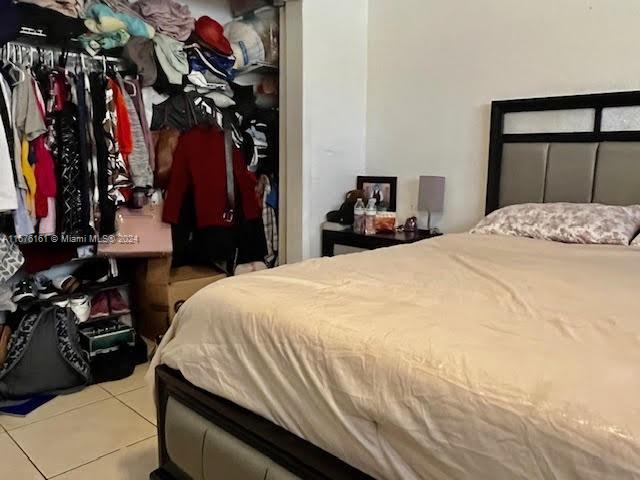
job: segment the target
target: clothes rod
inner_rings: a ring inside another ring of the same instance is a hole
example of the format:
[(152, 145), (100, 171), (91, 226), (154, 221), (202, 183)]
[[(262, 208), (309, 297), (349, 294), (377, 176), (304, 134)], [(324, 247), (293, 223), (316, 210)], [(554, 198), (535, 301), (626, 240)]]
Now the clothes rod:
[[(8, 42), (18, 46), (22, 46), (28, 48), (36, 48), (36, 49), (53, 51), (54, 49), (60, 52), (67, 52), (67, 55), (73, 55), (77, 56), (81, 53), (85, 58), (102, 61), (103, 56), (107, 62), (118, 63), (123, 63), (124, 59), (117, 57), (106, 55), (91, 55), (82, 49), (78, 40), (73, 38), (69, 40), (73, 45), (66, 48), (60, 46), (43, 43), (39, 43), (48, 38), (44, 30), (26, 26), (22, 26), (18, 35), (28, 38), (15, 40)], [(33, 38), (34, 42), (38, 42), (37, 45), (30, 43), (28, 37)], [(79, 53), (77, 50), (81, 50)]]
[(64, 53), (69, 57), (83, 58), (89, 60), (100, 61), (104, 60), (111, 63), (123, 64), (125, 60), (121, 58), (111, 56), (99, 55), (92, 56), (85, 52), (79, 52), (68, 50), (59, 46), (45, 46), (43, 45), (35, 46), (27, 42), (17, 40), (8, 42), (3, 48), (18, 48), (38, 52)]

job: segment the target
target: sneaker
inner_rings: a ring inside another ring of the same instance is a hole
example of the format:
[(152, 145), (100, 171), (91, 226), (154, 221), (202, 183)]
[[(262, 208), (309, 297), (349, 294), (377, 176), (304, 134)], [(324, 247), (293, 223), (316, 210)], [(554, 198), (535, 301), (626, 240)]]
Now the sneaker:
[(64, 299), (62, 300), (54, 301), (50, 304), (63, 308), (69, 308), (70, 306), (70, 300), (68, 299)]
[(109, 300), (110, 308), (112, 314), (123, 314), (130, 313), (130, 309), (128, 303), (125, 299), (121, 294), (119, 290), (115, 289), (108, 292), (109, 296)]
[(109, 308), (108, 298), (105, 292), (101, 292), (92, 297), (91, 303), (90, 318), (100, 318), (105, 317), (110, 315)]
[(86, 260), (79, 268), (75, 270), (74, 275), (78, 279), (85, 284), (103, 283), (107, 281), (111, 278), (111, 270), (109, 260), (105, 258)]
[(48, 299), (58, 295), (58, 291), (54, 288), (53, 283), (50, 279), (44, 276), (41, 276), (36, 279), (37, 296), (41, 299)]
[(34, 300), (36, 299), (36, 295), (34, 286), (32, 282), (27, 280), (25, 280), (16, 284), (13, 292), (12, 301), (16, 303), (24, 302)]
[(92, 312), (92, 307), (89, 296), (85, 295), (78, 295), (71, 298), (69, 302), (71, 310), (75, 313), (78, 323), (84, 323), (89, 319)]
[(59, 292), (65, 294), (72, 294), (80, 287), (80, 283), (77, 278), (71, 275), (67, 275), (52, 280), (52, 284), (55, 289)]

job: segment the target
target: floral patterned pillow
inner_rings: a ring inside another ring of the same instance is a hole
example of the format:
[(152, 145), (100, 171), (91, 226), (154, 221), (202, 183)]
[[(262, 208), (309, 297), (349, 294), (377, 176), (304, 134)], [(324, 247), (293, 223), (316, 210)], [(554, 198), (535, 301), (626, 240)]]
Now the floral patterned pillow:
[[(640, 205), (624, 207), (595, 204), (550, 203), (546, 204), (524, 204), (509, 206), (493, 212), (485, 217), (470, 233), (508, 235), (579, 244), (601, 244), (628, 245), (640, 230)], [(636, 239), (638, 246), (640, 246), (640, 239)]]

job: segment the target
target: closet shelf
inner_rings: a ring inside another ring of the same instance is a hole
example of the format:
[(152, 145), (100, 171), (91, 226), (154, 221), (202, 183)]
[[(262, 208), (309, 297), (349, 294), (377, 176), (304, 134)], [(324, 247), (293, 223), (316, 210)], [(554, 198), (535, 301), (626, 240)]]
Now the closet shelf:
[(278, 66), (262, 62), (257, 64), (247, 66), (237, 70), (236, 73), (236, 77), (252, 74), (269, 74), (276, 73), (280, 70)]
[(82, 329), (88, 327), (94, 327), (101, 322), (105, 322), (110, 320), (119, 319), (123, 317), (129, 316), (133, 315), (131, 311), (127, 312), (112, 314), (106, 316), (94, 318), (90, 318), (83, 323), (79, 324), (79, 328)]
[[(30, 308), (34, 306), (39, 305), (67, 300), (75, 296), (84, 295), (92, 296), (101, 292), (123, 288), (127, 288), (130, 286), (130, 282), (108, 282), (104, 284), (101, 284), (86, 288), (80, 288), (72, 294), (62, 294), (46, 299), (36, 299), (22, 304), (25, 308)], [(101, 320), (107, 317), (101, 317), (100, 320)], [(122, 316), (126, 314), (121, 314), (118, 316)]]

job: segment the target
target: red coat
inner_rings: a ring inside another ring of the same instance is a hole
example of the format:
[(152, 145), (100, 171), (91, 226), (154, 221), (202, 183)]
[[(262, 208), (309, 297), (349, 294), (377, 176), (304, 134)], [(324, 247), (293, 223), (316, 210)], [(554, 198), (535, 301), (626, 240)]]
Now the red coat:
[[(163, 220), (169, 223), (178, 224), (181, 207), (186, 195), (192, 189), (195, 206), (197, 225), (200, 228), (215, 226), (232, 226), (223, 219), (227, 203), (224, 133), (214, 127), (197, 127), (181, 135), (174, 156), (163, 212)], [(262, 209), (256, 190), (257, 181), (255, 175), (247, 170), (245, 161), (242, 154), (238, 149), (234, 149), (233, 161), (234, 169), (236, 207), (241, 205), (246, 220), (254, 220), (261, 217)]]

